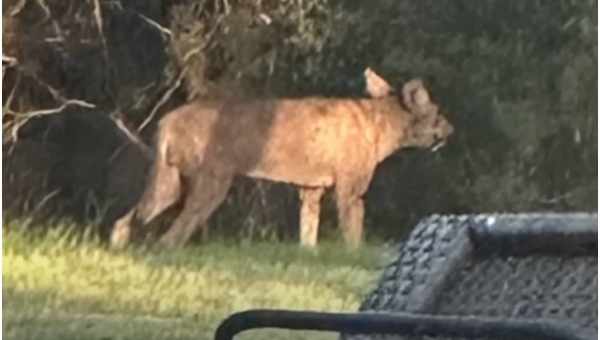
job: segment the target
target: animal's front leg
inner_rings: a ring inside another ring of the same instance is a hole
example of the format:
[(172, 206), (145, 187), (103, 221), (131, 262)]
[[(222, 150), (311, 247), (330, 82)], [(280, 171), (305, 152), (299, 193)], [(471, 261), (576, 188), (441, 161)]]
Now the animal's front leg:
[(323, 188), (310, 188), (307, 187), (299, 189), (301, 203), (300, 222), (300, 242), (302, 246), (313, 247), (317, 245), (320, 209), (320, 202), (325, 189)]
[(233, 176), (221, 174), (216, 175), (212, 172), (203, 170), (195, 174), (197, 176), (191, 180), (191, 186), (189, 191), (185, 198), (183, 209), (169, 230), (160, 238), (159, 243), (167, 248), (171, 248), (184, 245), (192, 236), (198, 227), (206, 227), (206, 222), (219, 205), (223, 202), (231, 185)]
[(362, 197), (366, 192), (372, 177), (373, 171), (361, 174), (355, 174), (351, 176), (339, 176), (340, 180), (336, 185), (335, 191), (338, 215), (338, 222), (343, 234), (346, 244), (352, 248), (356, 248), (362, 243), (363, 236), (364, 202)]
[(363, 237), (364, 202), (362, 198), (358, 197), (348, 197), (343, 199), (337, 198), (337, 204), (339, 225), (342, 230), (345, 241), (347, 245), (353, 248), (357, 248), (361, 244)]

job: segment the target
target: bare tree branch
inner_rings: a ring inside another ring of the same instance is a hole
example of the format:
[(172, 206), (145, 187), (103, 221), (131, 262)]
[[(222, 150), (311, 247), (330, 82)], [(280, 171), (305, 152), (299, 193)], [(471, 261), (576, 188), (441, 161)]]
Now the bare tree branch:
[[(11, 58), (15, 60), (14, 64), (9, 64), (9, 66), (14, 67), (19, 73), (31, 78), (36, 81), (39, 85), (43, 86), (53, 98), (55, 100), (59, 102), (65, 102), (68, 100), (62, 96), (59, 91), (49, 84), (47, 83), (38, 76), (37, 73), (31, 71), (26, 68), (21, 66), (16, 58), (7, 57), (7, 62), (10, 62)], [(4, 61), (4, 55), (3, 57), (3, 63)]]
[(63, 102), (61, 106), (52, 109), (38, 110), (16, 115), (15, 116), (15, 122), (12, 123), (11, 134), (12, 141), (15, 142), (18, 140), (18, 133), (19, 129), (27, 123), (30, 119), (42, 116), (60, 113), (66, 108), (73, 105), (88, 108), (95, 108), (95, 105), (82, 100), (75, 99), (71, 99)]
[(94, 0), (94, 9), (93, 11), (96, 23), (105, 52), (105, 57), (108, 63), (108, 56), (106, 52), (107, 47), (106, 40), (103, 29), (103, 24), (101, 8), (99, 1), (100, 0)]
[(27, 2), (27, 0), (19, 0), (18, 2), (13, 8), (10, 12), (9, 15), (14, 17), (15, 16), (19, 14), (24, 8)]
[[(120, 117), (116, 117), (111, 115), (111, 119), (115, 124), (117, 128), (123, 132), (126, 137), (130, 140), (130, 142), (139, 147), (143, 154), (147, 159), (153, 159), (153, 154), (151, 148), (142, 141), (138, 134), (132, 131), (128, 128)], [(127, 145), (123, 145), (116, 149), (114, 153), (110, 156), (109, 161), (110, 162), (116, 158), (125, 147)]]
[(172, 95), (176, 89), (180, 87), (184, 78), (185, 70), (182, 70), (176, 80), (167, 90), (159, 100), (150, 113), (138, 128), (137, 131), (140, 132), (153, 120), (158, 111), (168, 100)]
[(41, 7), (43, 11), (45, 16), (44, 21), (48, 20), (51, 16), (51, 12), (48, 6), (44, 1), (45, 0), (36, 0), (37, 4)]
[[(9, 113), (6, 111), (10, 111), (10, 107), (14, 98), (17, 89), (20, 85), (21, 80), (22, 76), (21, 73), (17, 73), (15, 83), (8, 97), (4, 106), (3, 107), (3, 111), (7, 113)], [(4, 77), (4, 72), (3, 75)]]
[[(4, 66), (9, 67), (11, 67), (18, 64), (18, 59), (14, 57), (3, 55), (5, 54), (2, 54), (2, 58), (3, 68)], [(7, 65), (4, 65), (5, 64)]]
[(212, 29), (205, 37), (203, 44), (189, 51), (184, 55), (183, 59), (183, 63), (186, 64), (191, 57), (199, 53), (205, 48), (206, 48), (211, 41), (218, 29), (220, 24), (224, 18), (226, 16), (220, 16), (216, 21)]
[(161, 25), (155, 21), (140, 13), (136, 14), (147, 23), (152, 26), (159, 30), (162, 33), (170, 38), (172, 37), (172, 32), (168, 29)]
[[(102, 52), (104, 60), (104, 76), (106, 82), (110, 83), (111, 77), (110, 69), (112, 65), (109, 55), (107, 41), (105, 36), (103, 27), (102, 10), (99, 0), (94, 0), (94, 8), (93, 12), (103, 48)], [(109, 93), (110, 97), (114, 98), (114, 94), (109, 86), (105, 88)]]
[(25, 113), (20, 115), (22, 117), (26, 119), (34, 118), (40, 116), (49, 115), (59, 113), (69, 106), (78, 106), (86, 108), (93, 108), (97, 107), (93, 104), (82, 100), (76, 99), (70, 99), (63, 102), (62, 105), (56, 108), (50, 109), (38, 110)]
[(143, 130), (154, 118), (158, 111), (170, 98), (176, 89), (180, 87), (186, 73), (186, 69), (185, 66), (189, 60), (195, 55), (199, 53), (208, 46), (217, 31), (218, 31), (220, 24), (225, 17), (223, 14), (215, 22), (213, 27), (209, 33), (205, 37), (205, 39), (201, 46), (199, 46), (191, 50), (186, 53), (183, 59), (183, 69), (178, 76), (174, 82), (167, 90), (159, 100), (152, 110), (150, 114), (146, 118), (140, 125), (137, 130), (139, 132), (143, 131)]

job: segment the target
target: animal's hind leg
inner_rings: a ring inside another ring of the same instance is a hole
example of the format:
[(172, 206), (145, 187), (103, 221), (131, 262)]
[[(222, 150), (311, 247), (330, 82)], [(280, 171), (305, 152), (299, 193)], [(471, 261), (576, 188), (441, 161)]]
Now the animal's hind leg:
[(179, 170), (175, 166), (169, 165), (162, 159), (157, 159), (153, 168), (147, 187), (142, 196), (139, 203), (136, 206), (135, 220), (139, 220), (142, 225), (148, 224), (155, 218), (161, 214), (180, 199), (182, 194), (182, 188)]
[(131, 225), (133, 221), (133, 217), (135, 213), (135, 209), (132, 209), (125, 215), (117, 220), (114, 224), (111, 234), (110, 242), (110, 246), (115, 249), (119, 249), (123, 248), (130, 242), (131, 238)]
[(302, 246), (314, 247), (317, 243), (320, 211), (320, 202), (325, 190), (324, 188), (313, 188), (305, 187), (299, 189), (301, 203), (300, 222), (300, 242)]
[(147, 224), (179, 200), (181, 196), (181, 189), (180, 175), (177, 168), (166, 164), (164, 157), (158, 156), (151, 171), (147, 186), (139, 201), (132, 210), (115, 222), (111, 234), (111, 247), (116, 248), (124, 248), (131, 240), (133, 231), (132, 229), (138, 221), (143, 225)]
[(181, 212), (169, 230), (160, 238), (159, 243), (164, 246), (170, 248), (180, 246), (186, 243), (194, 233), (198, 227), (205, 227), (206, 222), (219, 205), (223, 202), (232, 183), (233, 175), (216, 174), (210, 171), (202, 170), (194, 174), (194, 178), (191, 181), (189, 190), (186, 196), (183, 208)]

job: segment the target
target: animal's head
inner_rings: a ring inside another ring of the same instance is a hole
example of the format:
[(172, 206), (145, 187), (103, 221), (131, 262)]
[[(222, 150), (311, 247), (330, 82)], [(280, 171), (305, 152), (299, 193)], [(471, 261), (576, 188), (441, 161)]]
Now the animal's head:
[(404, 84), (400, 92), (396, 91), (382, 78), (370, 69), (368, 67), (365, 73), (367, 93), (374, 98), (379, 98), (393, 96), (395, 100), (398, 100), (408, 115), (407, 122), (402, 139), (402, 146), (407, 147), (419, 147), (430, 148), (434, 151), (445, 144), (448, 138), (454, 131), (454, 127), (449, 123), (445, 117), (440, 114), (438, 105), (431, 101), (430, 95), (424, 86), (422, 81), (418, 79), (411, 80)]

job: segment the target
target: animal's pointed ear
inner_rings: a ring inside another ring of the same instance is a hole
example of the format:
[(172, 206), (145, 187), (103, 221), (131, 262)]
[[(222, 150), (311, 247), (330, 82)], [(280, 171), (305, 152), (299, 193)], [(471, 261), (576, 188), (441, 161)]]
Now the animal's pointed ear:
[(373, 98), (379, 98), (384, 97), (390, 94), (393, 90), (391, 86), (382, 78), (369, 68), (367, 68), (364, 72), (366, 83), (366, 90), (367, 94)]
[(404, 104), (410, 109), (419, 108), (425, 107), (431, 103), (430, 97), (428, 92), (425, 88), (421, 79), (413, 79), (406, 83), (403, 87), (402, 92)]

